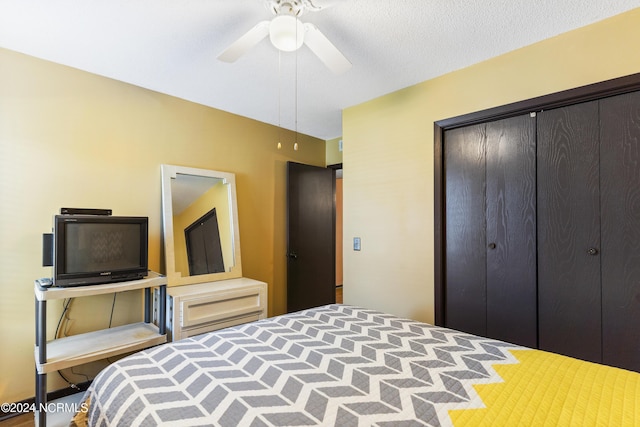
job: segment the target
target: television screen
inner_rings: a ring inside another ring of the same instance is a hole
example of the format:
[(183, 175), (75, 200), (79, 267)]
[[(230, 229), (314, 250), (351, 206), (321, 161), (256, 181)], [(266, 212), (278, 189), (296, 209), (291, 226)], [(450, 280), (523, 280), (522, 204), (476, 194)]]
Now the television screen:
[(54, 282), (56, 286), (74, 286), (136, 279), (145, 276), (147, 272), (147, 259), (148, 217), (131, 217), (76, 215), (60, 215), (55, 217), (55, 227)]
[(66, 228), (65, 267), (65, 273), (95, 272), (107, 270), (117, 270), (140, 267), (140, 224), (112, 224), (90, 223), (69, 223)]

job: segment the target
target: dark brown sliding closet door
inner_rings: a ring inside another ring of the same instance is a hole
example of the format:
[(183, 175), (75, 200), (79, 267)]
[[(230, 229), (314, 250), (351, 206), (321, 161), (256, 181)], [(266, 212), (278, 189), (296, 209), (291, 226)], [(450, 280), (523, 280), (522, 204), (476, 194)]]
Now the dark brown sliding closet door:
[(601, 361), (601, 307), (600, 264), (599, 135), (598, 102), (596, 101), (538, 113), (538, 216), (538, 268), (539, 348), (596, 362)]
[(603, 357), (604, 363), (640, 372), (640, 151), (640, 91), (601, 100), (600, 108), (601, 161), (602, 253)]
[(486, 172), (487, 240), (487, 332), (490, 337), (531, 347), (537, 347), (536, 210), (536, 119), (527, 115), (486, 123), (487, 142)]
[(446, 222), (446, 266), (445, 326), (451, 328), (479, 335), (486, 336), (486, 284), (485, 183), (485, 147), (486, 143), (485, 124), (446, 131), (444, 155), (445, 162)]

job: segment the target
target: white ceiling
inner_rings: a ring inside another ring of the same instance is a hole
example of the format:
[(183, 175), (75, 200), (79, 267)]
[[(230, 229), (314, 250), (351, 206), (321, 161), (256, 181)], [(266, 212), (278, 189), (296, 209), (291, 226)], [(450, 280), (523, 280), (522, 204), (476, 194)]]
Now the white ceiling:
[(295, 85), (296, 54), (283, 54), (280, 67), (277, 50), (266, 39), (233, 64), (217, 61), (217, 55), (261, 20), (271, 19), (272, 15), (263, 5), (263, 0), (0, 0), (0, 46), (5, 48), (272, 124), (324, 139), (341, 136), (342, 109), (559, 34), (606, 18), (640, 6), (639, 0), (312, 0), (319, 5), (331, 5), (318, 12), (306, 12), (300, 20), (314, 23), (353, 64), (352, 69), (341, 75), (333, 75), (304, 45), (297, 53), (297, 85)]

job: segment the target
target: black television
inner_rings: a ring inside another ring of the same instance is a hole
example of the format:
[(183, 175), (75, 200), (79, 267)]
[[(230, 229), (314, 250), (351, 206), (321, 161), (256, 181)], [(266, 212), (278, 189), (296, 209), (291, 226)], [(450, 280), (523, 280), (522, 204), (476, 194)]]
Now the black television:
[(53, 285), (61, 287), (92, 285), (141, 279), (148, 274), (148, 217), (136, 217), (101, 215), (55, 215), (54, 220), (54, 253), (53, 258), (54, 270)]

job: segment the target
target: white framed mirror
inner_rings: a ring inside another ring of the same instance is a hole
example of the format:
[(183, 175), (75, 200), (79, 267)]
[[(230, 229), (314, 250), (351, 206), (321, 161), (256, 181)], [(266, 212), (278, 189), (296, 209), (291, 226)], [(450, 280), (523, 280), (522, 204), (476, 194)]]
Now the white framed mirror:
[(175, 286), (216, 281), (242, 277), (241, 258), (236, 196), (235, 177), (233, 173), (171, 165), (161, 165), (163, 225), (166, 275), (169, 286)]

